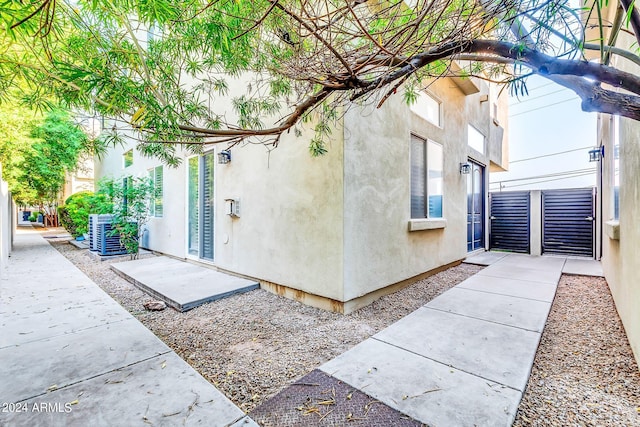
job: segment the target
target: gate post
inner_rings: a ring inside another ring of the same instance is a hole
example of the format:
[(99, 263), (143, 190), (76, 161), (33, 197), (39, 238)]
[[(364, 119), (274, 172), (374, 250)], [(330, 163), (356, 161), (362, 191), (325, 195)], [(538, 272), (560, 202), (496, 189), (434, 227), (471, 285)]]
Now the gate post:
[(540, 190), (531, 190), (530, 193), (530, 255), (539, 256), (542, 254), (542, 199)]

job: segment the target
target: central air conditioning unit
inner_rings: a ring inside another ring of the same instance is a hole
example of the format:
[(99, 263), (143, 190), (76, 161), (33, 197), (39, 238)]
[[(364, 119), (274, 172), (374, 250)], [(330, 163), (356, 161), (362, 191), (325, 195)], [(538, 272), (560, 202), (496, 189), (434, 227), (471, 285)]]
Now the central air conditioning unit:
[(98, 225), (97, 230), (96, 237), (98, 249), (97, 250), (100, 255), (117, 255), (126, 254), (127, 252), (126, 248), (121, 243), (119, 233), (113, 233), (113, 227), (111, 223), (102, 223)]
[(89, 249), (92, 251), (98, 251), (98, 241), (96, 237), (97, 235), (99, 225), (112, 222), (113, 215), (109, 214), (90, 214), (89, 217), (88, 229), (89, 239)]
[[(109, 214), (91, 214), (89, 217), (89, 250), (97, 252), (101, 255), (120, 255), (128, 253), (120, 241), (120, 234), (115, 232), (112, 224), (113, 220), (113, 215)], [(130, 224), (136, 224), (136, 221)]]

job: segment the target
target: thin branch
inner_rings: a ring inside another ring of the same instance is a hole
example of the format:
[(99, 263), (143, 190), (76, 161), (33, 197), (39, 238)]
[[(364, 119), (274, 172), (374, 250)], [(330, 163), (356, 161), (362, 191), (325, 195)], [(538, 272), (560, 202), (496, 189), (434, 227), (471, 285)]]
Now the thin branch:
[(631, 26), (635, 34), (636, 41), (640, 46), (640, 14), (637, 9), (635, 4), (635, 0), (620, 0), (620, 3), (629, 17)]

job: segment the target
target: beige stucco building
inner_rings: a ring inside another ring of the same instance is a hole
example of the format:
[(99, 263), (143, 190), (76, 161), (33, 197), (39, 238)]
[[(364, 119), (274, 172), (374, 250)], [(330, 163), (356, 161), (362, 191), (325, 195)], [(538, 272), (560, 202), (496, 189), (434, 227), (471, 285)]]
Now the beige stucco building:
[(112, 151), (96, 165), (96, 178), (150, 174), (162, 187), (162, 202), (150, 222), (142, 246), (175, 257), (203, 263), (225, 271), (258, 279), (264, 288), (308, 304), (339, 312), (348, 313), (421, 276), (466, 258), (469, 251), (485, 250), (487, 215), (486, 195), (489, 170), (507, 166), (506, 100), (498, 97), (498, 89), (478, 80), (444, 78), (434, 82), (411, 109), (399, 95), (388, 99), (382, 108), (353, 107), (345, 111), (338, 127), (333, 130), (326, 155), (312, 158), (307, 147), (313, 135), (311, 130), (298, 137), (284, 134), (276, 150), (269, 152), (261, 145), (249, 144), (232, 148), (230, 163), (218, 164), (218, 153), (227, 147), (218, 145), (202, 156), (185, 156), (177, 169), (161, 165), (159, 161), (139, 156), (133, 144)]
[[(599, 227), (601, 234), (601, 260), (606, 279), (610, 289), (636, 359), (640, 363), (640, 283), (637, 272), (640, 268), (640, 228), (637, 223), (640, 213), (640, 148), (640, 123), (623, 117), (599, 114), (598, 121), (598, 141), (604, 152), (599, 171), (600, 216)], [(610, 61), (612, 66), (636, 75), (640, 75), (640, 66), (617, 55), (612, 55)], [(633, 50), (636, 42), (633, 36), (621, 30), (615, 45), (625, 49)], [(604, 22), (613, 22), (618, 2), (610, 2), (604, 10)], [(587, 34), (587, 38), (595, 39), (601, 36), (592, 32)], [(605, 41), (609, 38), (609, 28), (605, 27)]]

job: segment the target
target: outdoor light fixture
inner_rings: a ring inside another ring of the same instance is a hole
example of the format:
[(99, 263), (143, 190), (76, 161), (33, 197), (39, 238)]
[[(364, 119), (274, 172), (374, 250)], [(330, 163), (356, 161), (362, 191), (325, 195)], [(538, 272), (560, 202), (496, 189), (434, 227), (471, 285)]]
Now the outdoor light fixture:
[(604, 156), (604, 146), (600, 146), (600, 147), (593, 149), (588, 152), (589, 154), (589, 162), (597, 162), (601, 160)]
[(467, 162), (468, 163), (460, 163), (460, 174), (465, 175), (470, 173), (471, 171), (471, 164)]
[(231, 160), (231, 154), (229, 150), (223, 150), (218, 153), (218, 164), (226, 164), (230, 162)]

